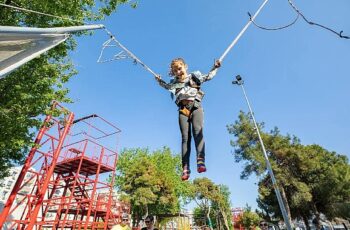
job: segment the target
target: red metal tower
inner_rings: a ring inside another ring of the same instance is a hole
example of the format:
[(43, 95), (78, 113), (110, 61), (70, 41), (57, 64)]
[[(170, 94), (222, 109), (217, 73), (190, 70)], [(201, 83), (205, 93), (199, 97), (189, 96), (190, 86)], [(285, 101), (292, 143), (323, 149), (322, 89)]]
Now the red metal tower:
[(232, 222), (234, 226), (234, 229), (242, 230), (245, 228), (240, 224), (239, 223), (239, 222), (243, 214), (244, 210), (243, 208), (235, 208), (231, 209), (232, 218)]
[[(15, 185), (0, 217), (0, 229), (91, 229), (108, 229), (119, 220), (122, 212), (130, 213), (130, 207), (118, 201), (113, 193), (113, 188), (117, 158), (117, 152), (105, 146), (115, 145), (116, 135), (121, 131), (115, 126), (97, 115), (88, 116), (74, 121), (74, 114), (55, 102), (52, 109), (52, 114), (59, 110), (61, 115), (57, 117), (51, 115), (47, 116), (41, 128)], [(29, 184), (33, 184), (31, 191), (26, 194), (21, 192), (23, 187)]]

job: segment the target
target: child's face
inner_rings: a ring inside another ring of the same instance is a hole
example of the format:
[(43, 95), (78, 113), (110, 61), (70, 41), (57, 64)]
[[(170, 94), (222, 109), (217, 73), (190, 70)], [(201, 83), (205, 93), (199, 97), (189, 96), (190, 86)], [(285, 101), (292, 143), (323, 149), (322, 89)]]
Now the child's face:
[(174, 63), (174, 65), (172, 67), (172, 71), (176, 77), (180, 77), (186, 74), (186, 66), (185, 64), (181, 62), (176, 62), (178, 63)]

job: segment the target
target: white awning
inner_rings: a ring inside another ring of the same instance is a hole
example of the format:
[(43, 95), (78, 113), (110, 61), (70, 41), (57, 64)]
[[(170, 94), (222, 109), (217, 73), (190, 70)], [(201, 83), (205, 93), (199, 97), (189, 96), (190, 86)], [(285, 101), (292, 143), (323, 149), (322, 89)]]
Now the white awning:
[(20, 27), (0, 26), (0, 79), (10, 72), (22, 65), (38, 56), (44, 52), (52, 48), (65, 41), (69, 37), (69, 33), (78, 31), (98, 29), (104, 28), (104, 25), (87, 25), (85, 26), (64, 27), (52, 28), (36, 28)]

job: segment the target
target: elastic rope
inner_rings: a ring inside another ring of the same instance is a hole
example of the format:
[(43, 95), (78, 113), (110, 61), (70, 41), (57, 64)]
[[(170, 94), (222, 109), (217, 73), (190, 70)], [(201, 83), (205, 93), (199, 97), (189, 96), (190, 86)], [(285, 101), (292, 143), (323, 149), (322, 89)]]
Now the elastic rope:
[[(136, 63), (138, 63), (145, 69), (155, 76), (160, 76), (153, 71), (145, 64), (131, 52), (118, 41), (112, 33), (105, 28), (104, 29), (113, 41), (115, 41), (119, 47), (125, 51), (134, 61)], [(0, 6), (2, 6), (26, 12), (33, 13), (37, 14), (51, 17), (60, 19), (67, 20), (74, 22), (77, 22), (81, 24), (82, 22), (70, 18), (58, 16), (50, 14), (44, 13), (37, 11), (27, 9), (10, 5), (6, 4), (0, 3)], [(102, 55), (103, 49), (100, 54), (98, 61), (100, 61)], [(104, 43), (104, 48), (106, 47)], [(111, 60), (106, 60), (109, 61), (113, 61)], [(85, 23), (88, 24), (90, 23)]]
[[(58, 16), (50, 14), (44, 13), (37, 11), (27, 9), (6, 4), (0, 3), (0, 5), (6, 7), (26, 12), (33, 13), (37, 14), (51, 17), (60, 19), (65, 20), (66, 20), (79, 23), (80, 24), (85, 24), (80, 21), (65, 17)], [(88, 24), (90, 23), (85, 23)]]
[(265, 27), (258, 25), (252, 18), (250, 13), (248, 12), (249, 17), (253, 24), (257, 27), (264, 30), (281, 30), (291, 26), (296, 23), (299, 18), (300, 14), (298, 13), (295, 19), (294, 20), (294, 21), (287, 25), (273, 28)]
[[(222, 62), (222, 61), (228, 53), (234, 46), (238, 41), (243, 34), (245, 32), (252, 22), (250, 19), (248, 22), (238, 35), (232, 42), (229, 46), (224, 52), (219, 59), (220, 62)], [(257, 16), (268, 1), (269, 0), (265, 0), (261, 6), (259, 8), (252, 18), (252, 20), (255, 20), (256, 16)]]
[(308, 20), (294, 4), (291, 0), (288, 0), (288, 1), (291, 6), (304, 20), (305, 21), (309, 24), (312, 25), (318, 26), (331, 32), (337, 35), (341, 38), (348, 39), (350, 39), (350, 37), (348, 36), (346, 36), (342, 35), (343, 31), (338, 32), (330, 28), (317, 23), (315, 23), (311, 21)]
[(110, 38), (111, 39), (109, 39), (105, 42), (104, 42), (102, 46), (103, 46), (101, 50), (100, 54), (98, 58), (97, 63), (101, 63), (112, 62), (112, 61), (124, 58), (126, 58), (129, 56), (122, 56), (122, 55), (124, 51), (122, 51), (117, 54), (113, 56), (114, 57), (109, 59), (103, 60), (102, 59), (105, 48), (110, 47), (117, 47), (117, 45), (110, 45), (110, 41), (111, 42), (114, 40)]
[(135, 63), (139, 63), (143, 68), (152, 74), (156, 77), (160, 75), (157, 74), (145, 64), (135, 55), (120, 43), (116, 38), (108, 29), (104, 28), (104, 29), (106, 32), (110, 37), (113, 41), (115, 41), (118, 46), (122, 49), (133, 59)]

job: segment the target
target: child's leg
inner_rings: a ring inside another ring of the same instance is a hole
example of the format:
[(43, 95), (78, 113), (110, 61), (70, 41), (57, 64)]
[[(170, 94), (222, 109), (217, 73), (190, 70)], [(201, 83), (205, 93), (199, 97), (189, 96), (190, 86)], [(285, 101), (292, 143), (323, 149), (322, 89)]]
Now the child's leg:
[(190, 122), (188, 117), (180, 113), (179, 114), (179, 123), (182, 139), (182, 164), (183, 168), (185, 165), (189, 170), (190, 166), (190, 163), (189, 158), (190, 160), (191, 142), (191, 133)]
[(200, 172), (204, 172), (206, 171), (205, 164), (205, 144), (203, 134), (203, 125), (204, 115), (202, 107), (199, 107), (199, 108), (193, 111), (192, 114), (192, 126), (195, 143), (197, 154), (197, 171)]

